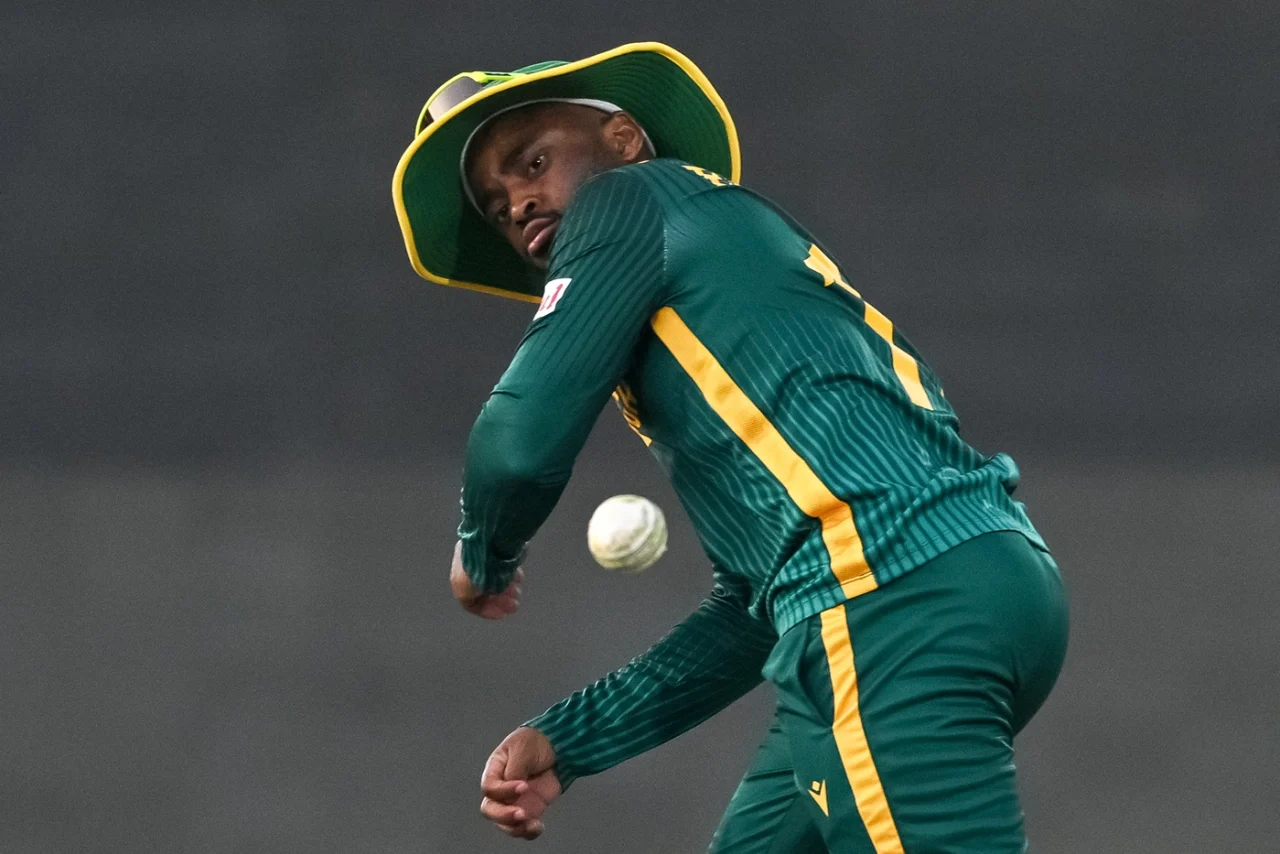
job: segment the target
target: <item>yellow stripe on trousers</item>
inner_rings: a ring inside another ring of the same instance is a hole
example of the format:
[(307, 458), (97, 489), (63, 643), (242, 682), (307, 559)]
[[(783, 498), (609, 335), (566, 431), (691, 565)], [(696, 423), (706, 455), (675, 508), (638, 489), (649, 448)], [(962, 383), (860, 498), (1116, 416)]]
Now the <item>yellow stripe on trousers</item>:
[(845, 606), (841, 604), (821, 612), (823, 641), (827, 656), (834, 700), (833, 734), (858, 811), (877, 854), (904, 854), (904, 850), (881, 783), (869, 746), (860, 713), (858, 684)]
[(651, 325), (659, 338), (698, 387), (710, 406), (784, 487), (793, 501), (806, 515), (820, 520), (823, 539), (829, 553), (832, 571), (848, 599), (876, 589), (877, 582), (865, 558), (862, 542), (849, 505), (834, 495), (736, 383), (672, 308), (663, 306), (653, 317)]

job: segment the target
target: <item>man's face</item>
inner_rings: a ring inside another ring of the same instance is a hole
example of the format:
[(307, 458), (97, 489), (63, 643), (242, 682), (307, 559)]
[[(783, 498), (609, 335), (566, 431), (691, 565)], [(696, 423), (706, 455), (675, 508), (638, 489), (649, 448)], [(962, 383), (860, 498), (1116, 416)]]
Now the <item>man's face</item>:
[(506, 237), (515, 250), (541, 271), (547, 269), (551, 248), (562, 214), (580, 185), (592, 176), (637, 159), (643, 148), (643, 136), (632, 119), (624, 114), (608, 115), (591, 107), (556, 103), (535, 105), (498, 118), (478, 135), (468, 152), (467, 177), (485, 218)]

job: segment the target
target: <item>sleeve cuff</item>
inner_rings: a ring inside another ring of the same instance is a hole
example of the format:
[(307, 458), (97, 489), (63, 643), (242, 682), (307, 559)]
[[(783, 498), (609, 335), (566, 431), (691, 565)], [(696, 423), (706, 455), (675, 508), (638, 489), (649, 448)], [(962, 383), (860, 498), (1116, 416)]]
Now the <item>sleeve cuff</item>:
[(478, 537), (463, 537), (462, 542), (462, 562), (464, 570), (473, 584), (483, 592), (489, 594), (501, 593), (507, 588), (523, 560), (523, 551), (512, 558), (502, 558), (491, 553)]
[(556, 762), (554, 768), (562, 793), (580, 776), (586, 776), (573, 767), (572, 763), (565, 760), (561, 752), (561, 745), (566, 734), (559, 732), (554, 722), (550, 717), (550, 710), (520, 725), (535, 729), (540, 732), (547, 738), (556, 754)]

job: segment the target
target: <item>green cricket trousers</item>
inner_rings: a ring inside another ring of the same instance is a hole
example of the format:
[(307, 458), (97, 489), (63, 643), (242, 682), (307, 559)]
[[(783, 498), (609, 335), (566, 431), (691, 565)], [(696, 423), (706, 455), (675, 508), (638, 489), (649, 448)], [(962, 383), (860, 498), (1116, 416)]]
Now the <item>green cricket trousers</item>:
[(727, 810), (710, 848), (716, 854), (950, 854), (1026, 851), (1026, 844), (1013, 764), (1013, 739), (1046, 699), (1061, 669), (1067, 645), (1067, 611), (1061, 575), (1052, 558), (1015, 532), (985, 534), (966, 542), (884, 586), (801, 622), (783, 634), (763, 669), (779, 697), (775, 720)]

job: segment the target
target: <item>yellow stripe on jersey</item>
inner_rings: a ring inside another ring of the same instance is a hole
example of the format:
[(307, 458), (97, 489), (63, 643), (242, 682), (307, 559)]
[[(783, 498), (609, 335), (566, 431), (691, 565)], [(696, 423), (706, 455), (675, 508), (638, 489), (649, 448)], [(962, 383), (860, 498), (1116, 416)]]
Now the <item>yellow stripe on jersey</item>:
[(834, 700), (833, 734), (859, 814), (867, 830), (876, 854), (905, 854), (868, 742), (859, 709), (859, 692), (853, 652), (848, 628), (846, 608), (843, 604), (821, 612), (823, 644), (826, 650)]
[[(864, 321), (889, 344), (894, 371), (913, 403), (926, 409), (934, 408), (922, 383), (918, 363), (910, 354), (894, 343), (892, 321), (864, 300)], [(805, 265), (822, 276), (824, 287), (837, 285), (855, 297), (862, 299), (861, 294), (845, 281), (834, 261), (817, 245), (812, 244)]]
[(718, 361), (671, 307), (662, 307), (652, 319), (650, 324), (659, 338), (698, 387), (710, 406), (784, 487), (793, 501), (806, 515), (820, 520), (823, 539), (830, 557), (831, 569), (848, 599), (877, 588), (877, 582), (865, 558), (862, 542), (849, 504), (836, 497), (728, 374)]
[(921, 381), (918, 363), (911, 355), (893, 342), (893, 322), (868, 303), (864, 302), (865, 310), (865, 319), (868, 325), (888, 343), (891, 350), (894, 371), (914, 404), (926, 409), (934, 409)]

